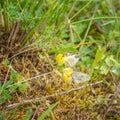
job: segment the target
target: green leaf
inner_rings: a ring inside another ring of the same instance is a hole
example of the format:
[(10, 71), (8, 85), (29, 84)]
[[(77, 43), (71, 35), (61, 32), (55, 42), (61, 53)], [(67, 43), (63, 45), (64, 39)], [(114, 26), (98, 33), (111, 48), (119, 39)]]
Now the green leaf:
[(79, 23), (79, 25), (74, 25), (74, 26), (76, 30), (79, 34), (83, 33), (86, 27), (86, 24), (82, 23)]
[(120, 76), (120, 67), (116, 66), (113, 66), (111, 70), (111, 72), (118, 76)]
[(14, 82), (12, 81), (10, 81), (10, 80), (6, 82), (4, 86), (4, 90), (6, 88)]
[(26, 113), (22, 118), (22, 120), (30, 120), (31, 114), (32, 116), (32, 110), (29, 108), (26, 109)]
[(14, 92), (15, 90), (15, 88), (16, 90), (18, 86), (16, 85), (13, 86), (9, 88), (10, 93)]
[(114, 65), (113, 61), (110, 59), (114, 57), (113, 56), (109, 56), (111, 57), (107, 57), (105, 61), (108, 66), (111, 67)]
[(107, 75), (109, 71), (109, 67), (105, 64), (104, 63), (100, 69), (101, 70), (100, 73), (106, 75)]
[(57, 102), (53, 104), (49, 106), (49, 107), (45, 112), (44, 111), (40, 117), (39, 116), (37, 120), (42, 120), (49, 115), (49, 114), (52, 110), (52, 109), (56, 107), (59, 102)]
[(3, 66), (4, 65), (7, 67), (10, 63), (11, 62), (7, 60), (3, 62)]
[(58, 64), (57, 67), (59, 71), (62, 71), (64, 67), (64, 65), (62, 64)]
[(14, 70), (11, 70), (10, 76), (10, 80), (13, 81), (16, 79), (19, 74), (19, 73)]
[(5, 120), (5, 112), (3, 111), (1, 111), (0, 116), (0, 120)]
[(24, 93), (27, 87), (27, 83), (23, 83), (25, 84), (20, 84), (19, 83), (18, 88), (21, 93)]
[(2, 95), (0, 98), (0, 104), (4, 103), (5, 101), (5, 99)]
[(100, 95), (97, 99), (97, 102), (100, 104), (104, 103), (105, 100), (106, 99), (101, 96)]
[(95, 68), (98, 64), (102, 58), (102, 57), (104, 54), (105, 48), (103, 47), (102, 49), (98, 48), (96, 53), (95, 58), (93, 62), (91, 72), (90, 70), (90, 75), (92, 75), (94, 71)]
[(23, 78), (20, 74), (16, 77), (17, 81), (19, 81), (23, 80)]
[(4, 90), (3, 93), (5, 99), (11, 99), (12, 98), (11, 94), (10, 96), (7, 90)]

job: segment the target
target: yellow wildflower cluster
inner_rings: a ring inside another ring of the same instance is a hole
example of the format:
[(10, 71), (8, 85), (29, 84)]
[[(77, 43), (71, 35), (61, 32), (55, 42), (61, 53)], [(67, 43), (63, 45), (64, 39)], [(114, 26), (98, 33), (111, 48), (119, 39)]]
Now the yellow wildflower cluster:
[(63, 78), (65, 82), (69, 81), (71, 77), (71, 75), (73, 71), (73, 69), (71, 68), (65, 68), (63, 71)]
[(55, 57), (55, 61), (56, 60), (58, 64), (64, 64), (65, 62), (65, 58), (63, 54), (59, 54)]
[[(71, 77), (71, 75), (73, 71), (73, 69), (71, 68), (67, 68), (63, 69), (63, 78), (65, 82), (69, 81)], [(59, 64), (65, 64), (65, 56), (62, 54), (58, 54), (55, 58), (56, 62)]]

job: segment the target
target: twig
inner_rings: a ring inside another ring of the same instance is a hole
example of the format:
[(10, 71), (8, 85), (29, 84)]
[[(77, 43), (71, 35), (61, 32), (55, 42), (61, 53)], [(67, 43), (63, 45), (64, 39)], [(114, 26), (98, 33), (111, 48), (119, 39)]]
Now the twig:
[(31, 119), (32, 120), (36, 120), (34, 118), (36, 115), (38, 108), (36, 108), (36, 109)]
[(26, 52), (31, 51), (35, 49), (38, 49), (38, 47), (32, 47), (34, 48), (25, 49), (27, 50), (22, 50), (9, 58), (7, 59), (11, 59), (17, 56)]
[(26, 100), (23, 101), (23, 102), (11, 104), (11, 105), (6, 106), (6, 109), (12, 109), (20, 105), (26, 104), (31, 102), (35, 102), (42, 101), (46, 99), (48, 99), (52, 97), (60, 96), (61, 95), (65, 95), (75, 91), (81, 90), (85, 88), (86, 87), (91, 86), (89, 87), (94, 87), (99, 84), (103, 82), (104, 81), (98, 81), (100, 82), (96, 82), (92, 84), (88, 84), (80, 87), (69, 90), (63, 92), (57, 93), (43, 97), (34, 99)]
[(54, 72), (52, 71), (50, 72), (41, 74), (30, 78), (21, 80), (21, 81), (8, 86), (8, 87), (5, 88), (9, 88), (15, 85), (20, 84), (25, 82), (30, 81), (43, 76), (48, 75)]
[(14, 23), (12, 30), (8, 39), (8, 43), (7, 47), (11, 47), (12, 45), (15, 41), (16, 36), (19, 31), (19, 28), (21, 23), (22, 22), (18, 21)]

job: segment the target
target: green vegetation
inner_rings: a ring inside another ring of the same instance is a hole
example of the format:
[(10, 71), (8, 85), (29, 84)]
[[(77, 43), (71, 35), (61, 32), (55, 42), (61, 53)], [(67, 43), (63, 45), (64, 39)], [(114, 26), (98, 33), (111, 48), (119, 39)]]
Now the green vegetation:
[[(42, 119), (51, 120), (70, 120), (74, 119), (97, 120), (119, 120), (120, 116), (120, 39), (120, 12), (119, 8), (120, 4), (119, 0), (67, 0), (1, 0), (0, 3), (0, 72), (0, 120), (26, 120), (33, 119), (44, 120)], [(73, 82), (71, 75), (73, 71), (83, 72), (83, 76), (90, 76), (90, 81), (77, 83)], [(79, 60), (74, 68), (67, 68), (68, 66), (65, 62), (65, 57), (69, 56), (77, 54)]]

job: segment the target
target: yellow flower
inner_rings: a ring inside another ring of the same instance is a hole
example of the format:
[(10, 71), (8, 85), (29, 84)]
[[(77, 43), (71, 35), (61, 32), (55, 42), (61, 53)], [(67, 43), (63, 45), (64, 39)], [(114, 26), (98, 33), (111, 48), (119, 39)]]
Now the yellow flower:
[(72, 75), (73, 69), (71, 68), (65, 68), (63, 71), (63, 78), (66, 83), (67, 80), (68, 82), (71, 77), (71, 73)]
[(65, 58), (63, 54), (59, 54), (55, 57), (55, 61), (56, 60), (58, 64), (64, 64), (65, 60)]
[(69, 81), (69, 79), (70, 77), (65, 74), (63, 74), (63, 78), (65, 82)]

